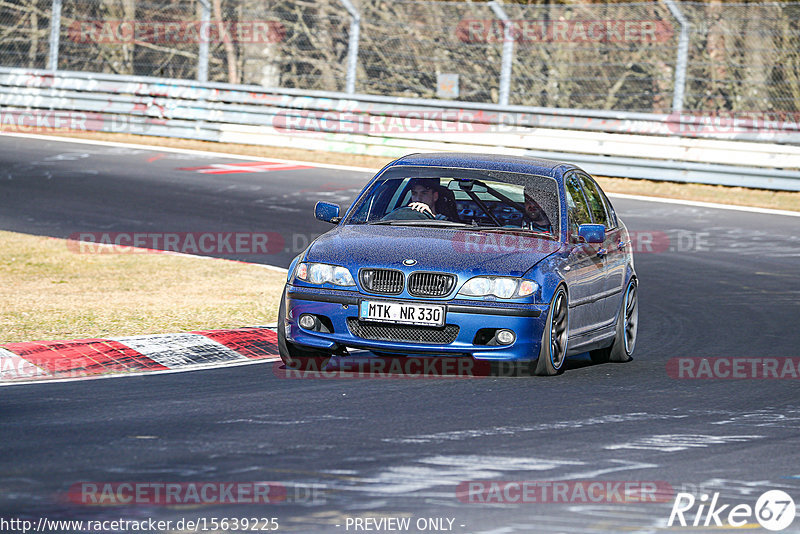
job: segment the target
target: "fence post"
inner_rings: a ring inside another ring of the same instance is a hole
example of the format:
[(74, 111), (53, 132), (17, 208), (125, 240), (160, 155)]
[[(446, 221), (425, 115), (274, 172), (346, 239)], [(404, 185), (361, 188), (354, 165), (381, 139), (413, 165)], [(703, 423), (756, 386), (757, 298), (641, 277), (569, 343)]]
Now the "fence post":
[(674, 112), (681, 112), (683, 109), (688, 61), (689, 41), (689, 23), (679, 8), (674, 0), (664, 0), (665, 4), (681, 26), (678, 45), (675, 72), (675, 83), (673, 101), (672, 107)]
[(340, 0), (341, 4), (346, 8), (351, 17), (350, 31), (348, 49), (348, 55), (346, 79), (346, 94), (355, 94), (355, 88), (357, 72), (358, 51), (359, 46), (360, 23), (361, 19), (360, 14), (350, 0)]
[(197, 76), (197, 80), (201, 82), (208, 82), (209, 48), (209, 29), (211, 14), (210, 0), (200, 0), (201, 12), (201, 27), (198, 33), (200, 37), (198, 55)]
[(510, 19), (497, 1), (492, 1), (488, 4), (496, 16), (503, 21), (504, 32), (501, 67), (499, 95), (499, 104), (503, 106), (507, 106), (509, 102), (509, 97), (511, 78), (512, 63), (514, 52), (513, 28)]
[(48, 64), (47, 69), (53, 71), (58, 71), (59, 42), (60, 38), (61, 13), (62, 7), (62, 0), (52, 0), (52, 11), (50, 25), (49, 48)]

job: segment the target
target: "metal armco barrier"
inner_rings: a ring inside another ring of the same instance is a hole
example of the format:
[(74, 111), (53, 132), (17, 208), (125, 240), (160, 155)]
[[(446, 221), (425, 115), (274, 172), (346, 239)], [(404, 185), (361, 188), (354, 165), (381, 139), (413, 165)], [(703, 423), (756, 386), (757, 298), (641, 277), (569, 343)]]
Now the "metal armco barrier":
[(13, 132), (65, 129), (126, 133), (281, 147), (288, 147), (393, 157), (417, 151), (461, 151), (517, 154), (573, 161), (593, 174), (800, 191), (800, 146), (779, 143), (800, 143), (800, 133), (796, 121), (773, 122), (765, 125), (752, 121), (700, 121), (691, 116), (521, 107), (305, 91), (189, 81), (71, 72), (0, 68), (0, 131)]

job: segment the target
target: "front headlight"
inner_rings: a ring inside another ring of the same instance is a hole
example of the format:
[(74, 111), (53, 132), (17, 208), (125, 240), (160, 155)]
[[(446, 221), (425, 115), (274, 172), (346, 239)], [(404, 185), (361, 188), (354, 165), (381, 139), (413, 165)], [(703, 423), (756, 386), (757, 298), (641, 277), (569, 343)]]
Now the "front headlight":
[(474, 277), (466, 282), (459, 292), (460, 295), (471, 296), (487, 296), (492, 295), (504, 299), (527, 296), (533, 294), (538, 288), (538, 284), (533, 281), (516, 278), (498, 277)]
[(351, 274), (348, 269), (344, 267), (321, 263), (301, 263), (296, 270), (296, 277), (309, 283), (317, 285), (321, 285), (329, 282), (335, 285), (342, 286), (355, 286), (355, 282)]

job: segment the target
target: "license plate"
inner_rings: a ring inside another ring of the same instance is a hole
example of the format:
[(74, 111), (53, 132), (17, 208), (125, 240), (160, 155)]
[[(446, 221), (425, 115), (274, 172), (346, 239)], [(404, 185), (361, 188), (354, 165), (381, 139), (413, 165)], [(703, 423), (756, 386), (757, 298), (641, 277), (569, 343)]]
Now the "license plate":
[(443, 326), (445, 322), (445, 309), (444, 305), (415, 304), (381, 301), (360, 301), (359, 317), (361, 320), (432, 326)]

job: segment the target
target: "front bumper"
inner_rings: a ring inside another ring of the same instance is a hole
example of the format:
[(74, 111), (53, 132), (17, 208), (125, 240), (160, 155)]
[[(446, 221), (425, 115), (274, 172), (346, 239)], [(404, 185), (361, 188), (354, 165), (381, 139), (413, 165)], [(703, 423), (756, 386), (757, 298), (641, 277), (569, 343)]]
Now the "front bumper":
[[(394, 354), (425, 355), (470, 356), (479, 360), (501, 361), (512, 360), (532, 360), (537, 358), (545, 320), (550, 305), (490, 302), (463, 300), (438, 301), (417, 299), (412, 300), (362, 294), (356, 291), (321, 289), (287, 285), (285, 309), (286, 313), (285, 324), (279, 326), (285, 329), (287, 340), (301, 346), (326, 350), (334, 350), (342, 346)], [(458, 333), (452, 342), (443, 344), (367, 339), (354, 335), (348, 326), (348, 318), (357, 319), (360, 299), (414, 302), (423, 302), (446, 305), (446, 324), (458, 326)], [(474, 343), (479, 329), (504, 328), (512, 330), (517, 336), (511, 345), (487, 345)], [(327, 317), (333, 326), (331, 333), (302, 329), (296, 321), (304, 313)]]

